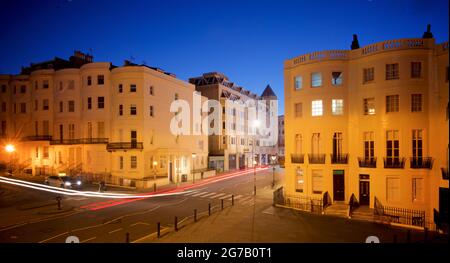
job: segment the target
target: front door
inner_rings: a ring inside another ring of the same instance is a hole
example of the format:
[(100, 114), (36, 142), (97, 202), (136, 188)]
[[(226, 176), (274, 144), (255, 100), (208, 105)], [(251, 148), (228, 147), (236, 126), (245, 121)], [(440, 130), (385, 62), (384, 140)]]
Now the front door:
[(369, 205), (370, 203), (370, 186), (369, 175), (362, 175), (361, 173), (360, 177), (359, 186), (359, 197), (360, 205)]
[(344, 170), (334, 170), (333, 173), (333, 185), (334, 201), (345, 201), (345, 187), (344, 174)]

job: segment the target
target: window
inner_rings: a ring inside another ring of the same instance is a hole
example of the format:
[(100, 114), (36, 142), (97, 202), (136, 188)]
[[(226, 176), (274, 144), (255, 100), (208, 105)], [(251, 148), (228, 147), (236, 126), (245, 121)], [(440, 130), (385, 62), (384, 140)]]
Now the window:
[(97, 134), (98, 138), (105, 138), (105, 123), (103, 122), (98, 122), (97, 125)]
[(137, 110), (136, 105), (132, 104), (130, 106), (130, 115), (137, 115)]
[(150, 86), (149, 90), (149, 94), (152, 95), (154, 95), (154, 87), (152, 86)]
[(131, 156), (130, 163), (130, 168), (132, 169), (136, 169), (137, 167), (137, 156)]
[(48, 120), (44, 120), (42, 124), (43, 124), (43, 135), (49, 135), (49, 122)]
[(93, 138), (93, 135), (92, 122), (88, 122), (87, 125), (87, 138), (91, 138), (89, 139)]
[(343, 136), (341, 132), (335, 132), (333, 136), (333, 142), (332, 140), (333, 150), (333, 155), (335, 156), (339, 156), (342, 154), (343, 150), (342, 151), (343, 145)]
[(411, 78), (421, 78), (421, 62), (411, 62)]
[(312, 103), (312, 116), (322, 116), (323, 114), (323, 109), (322, 100), (313, 100)]
[(43, 149), (43, 158), (45, 159), (49, 158), (49, 148), (48, 146), (44, 146)]
[(294, 116), (297, 117), (302, 117), (302, 103), (295, 103), (295, 112)]
[(222, 142), (224, 145), (227, 144), (227, 137), (225, 136), (222, 137)]
[(59, 83), (59, 90), (62, 91), (63, 89), (63, 83), (61, 80)]
[(104, 97), (98, 97), (97, 99), (98, 109), (103, 109), (104, 107)]
[(400, 194), (399, 191), (400, 190), (399, 185), (400, 181), (399, 178), (386, 178), (386, 200), (389, 202), (394, 202), (399, 201)]
[(49, 87), (49, 80), (43, 80), (43, 89), (48, 89)]
[(20, 103), (20, 113), (26, 113), (26, 103)]
[(48, 99), (44, 99), (43, 102), (43, 110), (45, 111), (49, 110), (49, 100)]
[(302, 134), (296, 134), (295, 137), (295, 152), (293, 153), (297, 154), (301, 154), (302, 152)]
[(124, 166), (124, 160), (123, 156), (119, 156), (119, 170), (123, 170)]
[(342, 85), (342, 74), (343, 76), (342, 72), (332, 72), (332, 84), (333, 86), (337, 86)]
[(62, 113), (63, 111), (63, 103), (61, 100), (59, 103), (59, 112)]
[(415, 202), (422, 202), (423, 200), (424, 193), (423, 180), (422, 178), (413, 178), (412, 181), (412, 201)]
[(88, 110), (92, 109), (92, 99), (93, 98), (89, 97), (87, 99), (87, 106)]
[(6, 102), (2, 102), (2, 112), (6, 112), (7, 110), (7, 106)]
[(39, 135), (39, 128), (38, 125), (39, 127), (38, 121), (35, 121), (35, 134), (36, 136)]
[(312, 73), (311, 76), (311, 86), (314, 87), (318, 87), (322, 86), (322, 74), (320, 73)]
[(6, 93), (6, 87), (7, 89), (6, 85), (2, 85), (1, 87), (1, 91), (2, 93)]
[(89, 76), (87, 78), (87, 86), (91, 86), (92, 84), (92, 78), (93, 77)]
[(388, 164), (399, 163), (399, 134), (398, 130), (388, 130), (386, 133), (386, 139), (387, 137), (386, 144), (386, 156), (387, 162)]
[(136, 92), (137, 90), (137, 86), (135, 84), (131, 84), (130, 87), (130, 92)]
[(400, 79), (399, 78), (399, 64), (397, 63), (393, 63), (395, 64), (386, 64), (386, 80)]
[(421, 112), (422, 110), (422, 95), (420, 94), (411, 94), (411, 112)]
[(75, 139), (75, 124), (69, 124), (69, 139)]
[(315, 194), (321, 194), (322, 192), (323, 187), (322, 184), (322, 170), (312, 170), (312, 192)]
[(413, 159), (416, 160), (421, 160), (423, 156), (423, 131), (420, 129), (416, 129), (412, 131), (412, 145)]
[(16, 112), (16, 103), (14, 103), (13, 111), (15, 115)]
[(119, 106), (119, 116), (122, 116), (123, 114), (123, 106), (121, 103)]
[(20, 88), (20, 93), (26, 93), (26, 86), (25, 85), (21, 85)]
[(399, 95), (388, 95), (390, 96), (386, 96), (386, 113), (393, 112), (398, 112), (399, 110)]
[(121, 93), (123, 93), (123, 85), (121, 84), (119, 84), (118, 88), (118, 92)]
[(299, 166), (296, 170), (296, 192), (298, 192), (302, 193), (304, 190), (304, 177), (303, 168), (302, 170)]
[(374, 67), (370, 67), (372, 68), (364, 68), (363, 71), (363, 82), (364, 84), (369, 82), (374, 81)]
[(98, 75), (97, 78), (97, 84), (100, 85), (104, 85), (104, 75)]
[(364, 136), (363, 140), (364, 140), (363, 146), (364, 152), (364, 159), (366, 160), (373, 161), (375, 156), (374, 155), (374, 132), (372, 131), (368, 132), (364, 132)]
[(7, 128), (6, 124), (7, 125), (6, 121), (3, 121), (2, 119), (1, 124), (1, 135), (6, 135), (7, 133)]
[(154, 107), (152, 106), (150, 106), (150, 117), (154, 117)]
[(35, 90), (39, 89), (38, 88), (38, 81), (35, 81), (34, 84)]
[(75, 112), (75, 103), (72, 99), (71, 101), (68, 101), (68, 111), (71, 112)]
[(68, 84), (68, 88), (69, 90), (73, 90), (75, 87), (75, 81), (73, 80), (69, 80)]
[(363, 101), (364, 115), (374, 115), (375, 113), (375, 98), (364, 98)]
[(295, 90), (299, 90), (302, 89), (302, 76), (297, 76), (294, 78), (295, 86)]
[(343, 115), (343, 99), (333, 99), (332, 102), (332, 115)]
[(320, 133), (313, 133), (312, 138), (311, 149), (311, 153), (314, 155), (319, 154), (320, 150)]
[(174, 100), (178, 100), (179, 98), (179, 94), (177, 93), (175, 93), (174, 98)]

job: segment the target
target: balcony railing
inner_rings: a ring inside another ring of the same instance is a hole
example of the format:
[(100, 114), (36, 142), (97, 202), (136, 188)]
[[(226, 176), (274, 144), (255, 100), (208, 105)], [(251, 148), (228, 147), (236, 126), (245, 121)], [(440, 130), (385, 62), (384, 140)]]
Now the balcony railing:
[(325, 162), (326, 155), (324, 154), (308, 154), (309, 162), (311, 164), (324, 164)]
[(107, 138), (81, 138), (79, 139), (70, 139), (56, 140), (52, 140), (50, 143), (50, 144), (55, 145), (64, 145), (83, 144), (104, 144), (108, 143), (109, 139)]
[(348, 162), (348, 154), (331, 154), (331, 163), (334, 164), (347, 164)]
[(291, 154), (291, 163), (303, 164), (304, 162), (304, 154)]
[(414, 169), (432, 169), (432, 157), (411, 157), (410, 160), (410, 167)]
[(390, 168), (399, 169), (403, 169), (404, 167), (405, 162), (405, 158), (395, 157), (385, 157), (384, 160), (384, 168)]
[(37, 135), (33, 136), (26, 136), (22, 138), (22, 141), (50, 141), (52, 140), (52, 136), (50, 135)]
[(442, 178), (444, 180), (449, 180), (449, 172), (448, 168), (441, 167), (443, 168), (441, 168)]
[(112, 143), (108, 143), (107, 145), (107, 149), (108, 151), (117, 150), (124, 150), (133, 149), (142, 150), (143, 148), (143, 143), (141, 142), (116, 142)]
[(368, 158), (362, 157), (358, 157), (358, 159), (359, 167), (370, 168), (376, 168), (377, 159), (376, 157)]

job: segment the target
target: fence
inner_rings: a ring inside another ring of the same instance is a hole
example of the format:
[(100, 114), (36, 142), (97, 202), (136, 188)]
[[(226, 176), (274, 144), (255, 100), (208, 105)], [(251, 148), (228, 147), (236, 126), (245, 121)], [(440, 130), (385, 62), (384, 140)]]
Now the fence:
[(284, 198), (284, 205), (293, 208), (304, 211), (312, 212), (313, 213), (322, 214), (323, 210), (323, 202), (322, 198), (318, 198), (306, 196), (289, 195), (285, 195)]
[(383, 206), (379, 200), (375, 196), (375, 202), (374, 206), (375, 206), (374, 214), (379, 216), (382, 221), (407, 225), (430, 228), (430, 224), (427, 222), (426, 218), (425, 211), (417, 210), (402, 208), (395, 207)]

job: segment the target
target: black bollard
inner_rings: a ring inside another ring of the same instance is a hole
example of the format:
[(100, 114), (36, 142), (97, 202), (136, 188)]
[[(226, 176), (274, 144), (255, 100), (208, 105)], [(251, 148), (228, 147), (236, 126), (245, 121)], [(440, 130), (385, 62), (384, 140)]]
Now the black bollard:
[(211, 205), (209, 202), (208, 207), (208, 213), (210, 217), (211, 214)]
[(158, 222), (157, 225), (157, 237), (160, 238), (161, 237), (160, 226), (160, 222)]
[(154, 192), (156, 192), (156, 183), (153, 184)]
[(198, 221), (197, 220), (197, 209), (194, 209), (194, 222)]
[(56, 198), (57, 202), (57, 209), (60, 210), (61, 210), (61, 202), (62, 198), (59, 194)]
[(232, 195), (231, 198), (232, 206), (234, 206), (234, 195)]
[(127, 231), (126, 236), (126, 243), (130, 243), (130, 235)]
[(178, 231), (178, 219), (175, 215), (174, 222), (174, 230), (177, 231)]
[(221, 210), (225, 209), (224, 208), (224, 199), (221, 199)]

